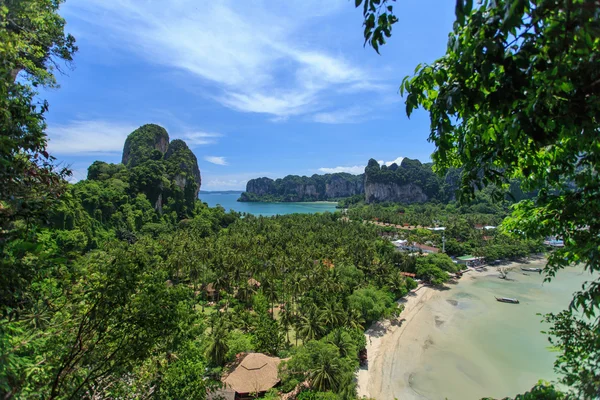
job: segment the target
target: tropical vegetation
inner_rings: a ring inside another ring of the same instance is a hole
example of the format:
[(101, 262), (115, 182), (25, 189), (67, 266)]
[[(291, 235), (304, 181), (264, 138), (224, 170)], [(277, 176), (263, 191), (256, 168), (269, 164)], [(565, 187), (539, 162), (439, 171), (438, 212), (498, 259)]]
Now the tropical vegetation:
[[(263, 218), (208, 207), (197, 199), (200, 177), (195, 157), (182, 141), (169, 142), (166, 130), (147, 124), (129, 136), (121, 164), (93, 163), (85, 181), (67, 184), (68, 169), (59, 169), (46, 150), (45, 115), (49, 105), (39, 99), (36, 87), (54, 87), (58, 61), (70, 62), (77, 49), (74, 38), (64, 32), (65, 22), (57, 13), (61, 0), (9, 0), (0, 5), (0, 290), (0, 395), (4, 398), (115, 398), (204, 399), (208, 390), (218, 386), (222, 370), (241, 352), (256, 351), (288, 358), (281, 366), (281, 391), (291, 391), (305, 381), (307, 388), (298, 399), (355, 399), (353, 375), (365, 344), (364, 330), (372, 321), (397, 315), (401, 310), (395, 300), (417, 286), (411, 275), (437, 286), (458, 270), (447, 254), (413, 255), (397, 252), (389, 239), (406, 235), (407, 240), (447, 245), (450, 255), (472, 250), (492, 259), (539, 251), (542, 237), (564, 237), (565, 247), (552, 253), (546, 271), (549, 280), (562, 267), (579, 262), (592, 271), (599, 270), (598, 101), (600, 29), (597, 0), (484, 1), (476, 8), (470, 0), (457, 0), (457, 17), (447, 54), (433, 64), (418, 67), (415, 76), (404, 81), (408, 114), (420, 106), (429, 111), (432, 123), (430, 140), (437, 144), (432, 172), (454, 171), (460, 183), (458, 199), (476, 202), (402, 206), (394, 205), (366, 206), (357, 201), (347, 214), (297, 215)], [(554, 347), (560, 352), (555, 366), (569, 392), (565, 395), (542, 381), (516, 399), (599, 397), (599, 281), (586, 283), (566, 311), (545, 316)], [(385, 0), (356, 0), (364, 6), (366, 41), (379, 51), (397, 19)], [(388, 224), (448, 225), (444, 235), (421, 228), (403, 230)], [(501, 202), (515, 181), (524, 195), (514, 206)], [(402, 177), (395, 170), (368, 166), (387, 179), (422, 179), (420, 174)], [(474, 225), (502, 222), (502, 230), (489, 235), (477, 232)], [(440, 187), (426, 186), (434, 196)]]

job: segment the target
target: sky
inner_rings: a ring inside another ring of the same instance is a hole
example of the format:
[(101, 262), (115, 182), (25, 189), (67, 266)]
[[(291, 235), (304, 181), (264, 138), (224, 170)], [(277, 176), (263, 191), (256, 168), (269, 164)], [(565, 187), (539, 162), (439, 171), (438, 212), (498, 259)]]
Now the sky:
[(202, 177), (202, 190), (243, 190), (249, 179), (265, 176), (276, 178), (290, 174), (301, 175), (337, 172), (362, 173), (370, 157), (389, 164), (406, 156), (428, 162), (434, 147), (429, 141), (429, 117), (422, 109), (408, 118), (398, 88), (403, 78), (412, 74), (419, 63), (430, 63), (444, 54), (454, 18), (454, 2), (447, 0), (401, 0), (394, 5), (399, 21), (393, 28), (393, 36), (378, 55), (372, 48), (363, 46), (362, 12), (350, 0), (220, 1), (192, 0), (67, 0), (60, 12), (67, 22), (66, 30), (76, 37), (79, 48), (72, 63), (58, 79), (61, 88), (42, 91), (41, 96), (51, 104), (47, 117), (50, 152), (61, 162), (72, 167), (74, 181), (86, 178), (88, 166), (95, 160), (118, 163), (126, 136), (142, 124), (153, 123), (166, 127), (171, 139), (178, 138), (185, 140), (197, 157)]

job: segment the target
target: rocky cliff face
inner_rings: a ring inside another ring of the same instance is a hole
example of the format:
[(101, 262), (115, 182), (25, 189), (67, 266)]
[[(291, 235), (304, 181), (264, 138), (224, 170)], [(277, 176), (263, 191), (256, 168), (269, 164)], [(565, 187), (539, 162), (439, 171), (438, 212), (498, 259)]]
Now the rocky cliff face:
[(144, 161), (151, 159), (160, 159), (167, 151), (169, 143), (169, 136), (167, 132), (163, 127), (153, 124), (146, 124), (137, 129), (128, 136), (125, 142), (122, 157), (122, 163), (129, 167), (135, 166)]
[(331, 179), (326, 185), (325, 190), (325, 196), (328, 198), (339, 198), (350, 197), (355, 195), (364, 193), (364, 185), (362, 175), (360, 180), (353, 181), (349, 181), (339, 176), (333, 175)]
[(177, 213), (185, 214), (192, 210), (201, 186), (201, 176), (196, 157), (184, 141), (180, 140), (169, 141), (169, 136), (166, 130), (158, 125), (148, 124), (137, 129), (128, 136), (125, 143), (122, 158), (122, 162), (130, 173), (130, 185), (137, 191), (145, 194), (159, 212), (170, 199), (174, 199), (177, 206)]
[(274, 180), (266, 177), (254, 179), (248, 181), (247, 184), (246, 192), (254, 194), (259, 196), (263, 196), (276, 193), (276, 189)]
[(431, 164), (423, 164), (417, 160), (412, 160), (408, 158), (404, 158), (400, 165), (393, 164), (389, 166), (384, 165), (380, 166), (376, 160), (371, 159), (365, 169), (365, 199), (367, 203), (382, 202), (398, 202), (406, 204), (425, 202), (434, 199), (443, 201), (443, 181), (432, 171)]
[(362, 176), (359, 176), (343, 173), (338, 174), (314, 175), (310, 177), (289, 175), (284, 178), (275, 180), (264, 177), (248, 181), (246, 190), (239, 199), (241, 201), (278, 201), (291, 202), (314, 201), (323, 201), (342, 198), (364, 193), (363, 189)]
[(407, 204), (424, 202), (434, 199), (440, 201), (448, 201), (451, 197), (450, 189), (454, 187), (454, 179), (450, 176), (445, 180), (437, 176), (432, 170), (431, 164), (423, 164), (419, 161), (404, 158), (400, 165), (380, 166), (376, 160), (371, 159), (368, 164), (363, 175), (353, 175), (345, 173), (341, 173), (322, 175), (314, 175), (310, 177), (289, 175), (284, 178), (275, 180), (264, 178), (249, 180), (246, 190), (242, 195), (239, 201), (311, 201), (339, 199), (364, 194), (366, 203), (387, 202), (398, 202)]
[(426, 202), (428, 198), (420, 187), (412, 183), (400, 186), (394, 183), (367, 183), (365, 187), (365, 199), (367, 203), (386, 202), (397, 202), (406, 204)]
[(192, 152), (184, 141), (178, 139), (172, 141), (169, 145), (164, 157), (167, 167), (167, 171), (172, 178), (174, 184), (182, 191), (189, 191), (194, 193), (194, 198), (197, 198), (200, 190), (201, 182), (201, 177), (196, 156)]

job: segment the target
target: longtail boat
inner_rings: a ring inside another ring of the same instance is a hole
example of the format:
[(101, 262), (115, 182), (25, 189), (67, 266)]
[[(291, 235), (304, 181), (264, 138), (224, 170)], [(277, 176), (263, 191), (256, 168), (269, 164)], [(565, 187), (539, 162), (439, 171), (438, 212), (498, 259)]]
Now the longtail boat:
[(507, 303), (515, 304), (519, 304), (520, 303), (519, 300), (512, 298), (499, 297), (495, 297), (497, 301)]
[(522, 272), (523, 271), (532, 272), (540, 272), (543, 270), (540, 268), (527, 268), (521, 267)]

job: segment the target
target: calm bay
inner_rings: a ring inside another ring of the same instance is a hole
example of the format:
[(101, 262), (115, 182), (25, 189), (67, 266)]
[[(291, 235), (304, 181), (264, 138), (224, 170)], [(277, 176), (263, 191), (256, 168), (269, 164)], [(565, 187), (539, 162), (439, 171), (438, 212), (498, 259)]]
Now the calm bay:
[(211, 207), (219, 205), (223, 207), (227, 211), (231, 210), (242, 213), (250, 213), (256, 215), (269, 216), (290, 214), (297, 213), (311, 213), (336, 212), (336, 202), (298, 202), (294, 203), (280, 202), (238, 202), (237, 200), (240, 196), (241, 192), (231, 192), (227, 193), (221, 192), (201, 192), (199, 196), (200, 200), (206, 203)]

